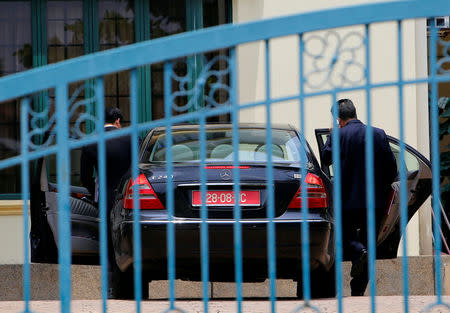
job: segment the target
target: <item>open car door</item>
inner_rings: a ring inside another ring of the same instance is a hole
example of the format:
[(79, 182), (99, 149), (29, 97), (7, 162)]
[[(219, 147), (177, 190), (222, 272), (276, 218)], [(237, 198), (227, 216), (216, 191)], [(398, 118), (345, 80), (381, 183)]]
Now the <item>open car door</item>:
[[(404, 157), (406, 170), (407, 184), (407, 188), (408, 222), (420, 207), (431, 194), (431, 163), (421, 154), (409, 145), (405, 144), (405, 153)], [(376, 235), (377, 241), (377, 258), (381, 259), (388, 258), (396, 258), (398, 247), (400, 240), (400, 187), (399, 176), (396, 180), (392, 185), (393, 191), (391, 199), (387, 199), (388, 205), (383, 215), (377, 223)], [(316, 129), (315, 133), (320, 154), (331, 131), (328, 129)], [(397, 162), (397, 167), (400, 171), (400, 144), (398, 139), (388, 136), (389, 143)], [(320, 155), (321, 166), (324, 173), (333, 181), (333, 175), (332, 166), (324, 166)]]
[[(55, 164), (57, 160), (47, 160), (50, 159), (56, 159), (54, 155), (48, 157), (39, 159), (36, 163), (36, 167), (31, 182), (30, 206), (31, 224), (30, 236), (31, 252), (31, 261), (38, 263), (57, 263), (58, 243), (58, 217), (59, 213), (57, 200), (58, 196), (57, 184), (50, 182), (49, 176), (47, 172), (48, 164)], [(70, 195), (69, 199), (71, 214), (71, 237), (72, 259), (72, 263), (91, 264), (98, 264), (99, 247), (98, 230), (99, 221), (98, 216), (98, 210), (87, 198), (89, 194), (86, 188), (77, 186), (70, 186)]]

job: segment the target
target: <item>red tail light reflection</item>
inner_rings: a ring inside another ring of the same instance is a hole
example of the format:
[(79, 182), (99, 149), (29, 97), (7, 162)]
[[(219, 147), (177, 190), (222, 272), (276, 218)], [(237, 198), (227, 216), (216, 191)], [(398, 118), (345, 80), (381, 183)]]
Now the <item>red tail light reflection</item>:
[[(324, 185), (322, 179), (318, 176), (312, 173), (308, 173), (305, 179), (307, 190), (307, 203), (309, 209), (316, 208), (326, 208), (328, 205), (328, 196)], [(290, 209), (298, 209), (302, 208), (301, 188), (300, 186), (293, 199), (291, 201), (288, 207)]]
[(164, 209), (164, 207), (144, 174), (140, 174), (134, 182), (131, 178), (127, 185), (126, 192), (124, 198), (124, 203), (123, 205), (125, 209), (134, 209), (134, 201), (133, 186), (137, 185), (137, 193), (139, 200), (140, 209)]

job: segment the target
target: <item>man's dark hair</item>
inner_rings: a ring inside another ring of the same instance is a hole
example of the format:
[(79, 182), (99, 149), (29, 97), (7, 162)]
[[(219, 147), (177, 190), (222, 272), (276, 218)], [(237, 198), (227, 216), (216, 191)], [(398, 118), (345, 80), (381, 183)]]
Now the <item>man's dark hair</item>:
[(118, 108), (114, 107), (109, 107), (105, 108), (105, 123), (113, 123), (118, 119), (123, 119), (123, 116), (121, 112)]
[(356, 109), (353, 103), (350, 99), (341, 99), (339, 100), (338, 101), (338, 106), (339, 112), (338, 117), (345, 121), (349, 119), (357, 118)]

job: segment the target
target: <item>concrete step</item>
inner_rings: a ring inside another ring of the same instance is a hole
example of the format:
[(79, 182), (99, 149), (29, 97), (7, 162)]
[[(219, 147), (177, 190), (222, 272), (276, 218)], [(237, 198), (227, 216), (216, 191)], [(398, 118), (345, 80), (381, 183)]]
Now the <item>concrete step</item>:
[[(338, 312), (338, 306), (337, 299), (326, 299), (312, 300), (308, 309), (303, 301), (290, 299), (284, 299), (275, 302), (275, 312)], [(153, 300), (140, 302), (141, 312), (172, 312), (197, 313), (206, 311), (204, 301), (196, 300), (177, 300), (175, 304), (176, 310), (169, 310), (169, 304), (167, 300)], [(443, 296), (440, 300), (444, 305), (437, 304), (437, 296), (409, 296), (408, 301), (408, 313), (432, 312), (437, 313), (448, 313), (449, 311), (450, 296)], [(376, 312), (383, 313), (404, 312), (405, 302), (403, 296), (377, 296), (375, 300)], [(345, 297), (342, 301), (342, 312), (353, 313), (372, 312), (372, 297)], [(73, 300), (70, 305), (70, 311), (78, 313), (104, 313), (102, 300)], [(242, 312), (261, 313), (272, 312), (270, 302), (264, 299), (245, 299), (240, 306)], [(46, 300), (44, 301), (31, 301), (29, 305), (31, 312), (61, 313), (61, 302), (56, 300)], [(129, 313), (136, 312), (136, 301), (107, 300), (107, 313)], [(208, 301), (208, 312), (221, 313), (237, 312), (238, 304), (235, 300), (221, 300)], [(24, 301), (0, 301), (0, 313), (22, 313), (24, 309)]]
[[(59, 300), (59, 273), (58, 266), (53, 264), (31, 264), (31, 300)], [(409, 295), (435, 295), (434, 260), (432, 256), (408, 257), (409, 277)], [(72, 299), (76, 300), (101, 299), (101, 271), (100, 266), (72, 265)], [(377, 260), (376, 265), (376, 276), (377, 296), (398, 296), (403, 294), (403, 281), (402, 258), (387, 260)], [(0, 265), (0, 301), (10, 301), (23, 300), (23, 265)], [(192, 282), (177, 280), (175, 284), (176, 290), (177, 299), (202, 299), (202, 282)], [(209, 282), (209, 291), (211, 299), (235, 298), (235, 283)], [(243, 296), (249, 298), (268, 297), (270, 292), (269, 281), (261, 283), (243, 283)], [(149, 288), (149, 299), (167, 299), (169, 286), (168, 281), (151, 281)], [(296, 281), (278, 279), (277, 284), (277, 297), (287, 298), (296, 297)], [(450, 256), (443, 256), (441, 269), (442, 279), (442, 293), (450, 296)], [(349, 280), (350, 262), (344, 262), (342, 266), (343, 284), (343, 296), (350, 296)], [(370, 294), (368, 289), (366, 295)]]

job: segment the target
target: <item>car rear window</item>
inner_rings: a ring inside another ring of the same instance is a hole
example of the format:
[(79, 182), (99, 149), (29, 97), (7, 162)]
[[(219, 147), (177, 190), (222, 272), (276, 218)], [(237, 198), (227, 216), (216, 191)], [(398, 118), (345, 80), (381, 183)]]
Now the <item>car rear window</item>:
[[(296, 163), (300, 162), (302, 152), (307, 161), (307, 155), (305, 151), (305, 145), (301, 145), (300, 140), (295, 131), (290, 130), (272, 129), (272, 144), (270, 149), (266, 142), (266, 129), (250, 128), (239, 129), (239, 158), (240, 162), (267, 162), (268, 155), (272, 150), (272, 160), (276, 163)], [(172, 132), (173, 143), (171, 147), (173, 162), (198, 162), (200, 159), (200, 131), (195, 129), (186, 129), (180, 130), (174, 129)], [(232, 129), (225, 128), (223, 129), (206, 129), (206, 162), (233, 162), (234, 158), (234, 152), (232, 140)], [(166, 161), (166, 136), (164, 131), (154, 131), (141, 160), (142, 163), (158, 163)]]

